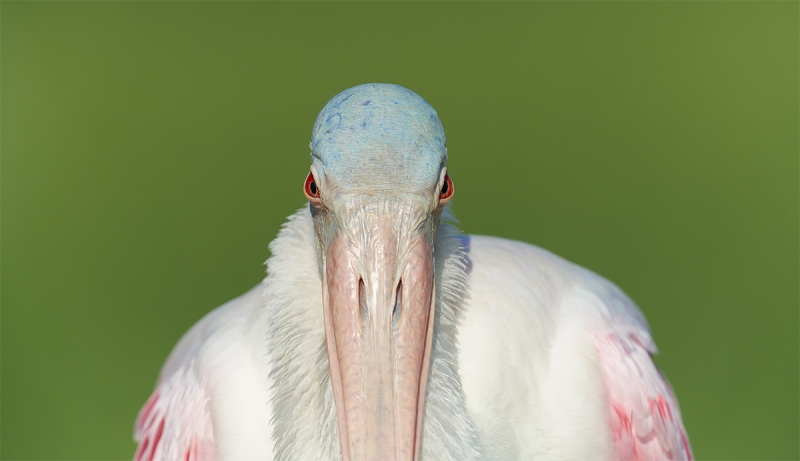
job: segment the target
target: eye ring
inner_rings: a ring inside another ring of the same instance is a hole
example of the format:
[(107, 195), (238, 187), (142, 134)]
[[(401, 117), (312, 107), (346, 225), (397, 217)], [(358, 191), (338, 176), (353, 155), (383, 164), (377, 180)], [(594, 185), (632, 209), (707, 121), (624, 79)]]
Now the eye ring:
[(452, 181), (448, 173), (446, 173), (440, 191), (440, 198), (439, 196), (440, 203), (444, 203), (450, 200), (454, 193), (454, 186)]
[(308, 200), (314, 202), (318, 202), (320, 198), (320, 189), (313, 175), (310, 171), (304, 183), (304, 192)]

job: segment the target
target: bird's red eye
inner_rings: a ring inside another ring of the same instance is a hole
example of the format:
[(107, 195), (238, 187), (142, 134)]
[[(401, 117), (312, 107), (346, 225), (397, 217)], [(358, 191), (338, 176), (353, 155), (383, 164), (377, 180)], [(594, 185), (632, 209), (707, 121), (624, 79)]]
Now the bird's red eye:
[(310, 171), (305, 181), (304, 190), (305, 194), (308, 199), (313, 201), (320, 198), (320, 191), (318, 186), (312, 173)]
[(447, 173), (446, 174), (440, 192), (440, 201), (445, 202), (449, 200), (453, 196), (454, 190), (453, 182)]

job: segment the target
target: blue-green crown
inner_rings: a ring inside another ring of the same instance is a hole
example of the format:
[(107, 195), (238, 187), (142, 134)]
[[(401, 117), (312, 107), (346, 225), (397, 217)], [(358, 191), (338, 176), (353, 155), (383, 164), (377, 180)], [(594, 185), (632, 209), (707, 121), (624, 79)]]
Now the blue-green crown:
[(352, 189), (381, 187), (390, 188), (416, 189), (427, 188), (437, 181), (439, 172), (447, 157), (444, 130), (436, 112), (422, 97), (403, 87), (391, 84), (364, 84), (346, 90), (333, 97), (320, 112), (313, 129), (311, 147), (315, 163), (337, 182)]

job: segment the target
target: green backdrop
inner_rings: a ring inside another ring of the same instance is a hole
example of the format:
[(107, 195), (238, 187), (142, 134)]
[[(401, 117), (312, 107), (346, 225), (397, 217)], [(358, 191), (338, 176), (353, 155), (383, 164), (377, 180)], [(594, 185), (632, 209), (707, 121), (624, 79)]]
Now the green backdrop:
[(395, 82), (418, 92), (437, 108), (449, 137), (450, 171), (458, 189), (453, 206), (465, 231), (531, 241), (607, 276), (628, 292), (647, 315), (662, 353), (656, 360), (675, 388), (696, 456), (703, 459), (797, 459), (799, 426), (798, 261), (798, 13), (798, 2), (597, 2), (381, 4), (355, 3), (1, 2), (2, 235), (2, 365), (0, 455), (5, 459), (125, 459), (133, 455), (132, 425), (169, 350), (184, 331), (207, 311), (259, 283), (270, 242), (286, 216), (305, 203), (301, 189), (309, 165), (308, 142), (316, 114), (337, 91), (365, 82)]

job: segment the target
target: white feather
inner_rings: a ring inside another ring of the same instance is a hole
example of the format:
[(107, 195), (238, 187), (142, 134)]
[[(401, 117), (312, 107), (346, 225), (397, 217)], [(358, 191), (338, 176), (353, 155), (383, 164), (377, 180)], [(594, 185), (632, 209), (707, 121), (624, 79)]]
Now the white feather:
[[(625, 456), (620, 446), (631, 442), (631, 455), (691, 457), (672, 393), (647, 355), (655, 351), (643, 316), (622, 291), (606, 280), (535, 246), (496, 238), (459, 235), (446, 212), (437, 239), (435, 254), (437, 293), (435, 329), (421, 455), (424, 460), (519, 459), (616, 459)], [(159, 417), (167, 419), (159, 450), (136, 456), (141, 459), (181, 459), (192, 440), (214, 439), (192, 459), (340, 460), (336, 418), (325, 343), (321, 287), (313, 225), (307, 206), (291, 216), (270, 247), (273, 256), (267, 261), (268, 273), (263, 285), (211, 312), (183, 337), (165, 365), (155, 394), (158, 413), (143, 408), (136, 432), (137, 441), (152, 440)], [(638, 400), (635, 434), (649, 434), (662, 445), (643, 445), (635, 439), (616, 440), (610, 422), (613, 398)], [(676, 417), (670, 427), (652, 416), (652, 396), (669, 394)], [(637, 341), (608, 344), (609, 338), (633, 338)], [(631, 382), (622, 382), (611, 373), (629, 375)]]

